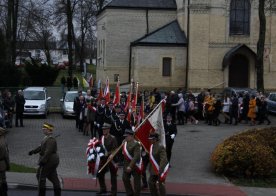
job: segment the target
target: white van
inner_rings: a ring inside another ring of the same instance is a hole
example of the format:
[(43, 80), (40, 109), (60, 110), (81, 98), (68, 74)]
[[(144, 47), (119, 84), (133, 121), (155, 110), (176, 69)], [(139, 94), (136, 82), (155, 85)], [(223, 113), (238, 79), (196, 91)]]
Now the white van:
[(47, 97), (47, 91), (45, 87), (28, 87), (23, 90), (23, 92), (25, 100), (24, 110), (23, 115), (37, 115), (44, 116), (46, 119), (48, 112), (49, 114), (49, 108), (50, 104), (49, 102), (51, 98), (52, 97)]

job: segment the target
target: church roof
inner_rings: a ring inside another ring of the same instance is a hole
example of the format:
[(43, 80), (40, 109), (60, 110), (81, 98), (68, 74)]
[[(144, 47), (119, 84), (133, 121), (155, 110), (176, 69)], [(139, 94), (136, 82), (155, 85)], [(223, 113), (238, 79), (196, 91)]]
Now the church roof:
[(139, 8), (156, 9), (171, 9), (176, 10), (177, 8), (177, 6), (175, 0), (112, 0), (110, 3), (105, 6), (105, 8)]
[(184, 31), (182, 31), (177, 21), (177, 20), (174, 21), (166, 25), (147, 35), (133, 42), (132, 41), (132, 45), (156, 45), (175, 46), (187, 46), (187, 39), (185, 34)]

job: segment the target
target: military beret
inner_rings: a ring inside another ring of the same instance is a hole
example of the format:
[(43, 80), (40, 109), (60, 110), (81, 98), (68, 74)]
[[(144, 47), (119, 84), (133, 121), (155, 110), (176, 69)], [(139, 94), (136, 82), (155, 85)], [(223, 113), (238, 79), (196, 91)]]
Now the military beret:
[(125, 111), (124, 113), (123, 111), (119, 113), (120, 117), (121, 115), (124, 116), (125, 116)]
[(125, 132), (123, 136), (134, 135), (134, 131), (130, 129), (125, 129)]
[(111, 128), (111, 124), (108, 123), (104, 123), (102, 127), (102, 129), (110, 129)]
[(53, 131), (54, 127), (54, 126), (46, 122), (43, 124), (43, 128), (47, 129), (51, 131)]

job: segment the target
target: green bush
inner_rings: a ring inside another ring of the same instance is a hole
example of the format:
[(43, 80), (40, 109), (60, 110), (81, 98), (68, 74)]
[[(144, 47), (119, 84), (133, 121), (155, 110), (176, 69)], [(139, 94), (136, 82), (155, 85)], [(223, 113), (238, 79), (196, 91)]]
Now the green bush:
[(275, 141), (276, 137), (275, 128), (267, 128), (265, 129), (255, 129), (244, 132), (240, 134), (235, 135), (227, 139), (216, 147), (211, 156), (211, 162), (214, 169), (217, 173), (230, 177), (243, 177), (247, 178), (270, 177), (276, 170)]
[(6, 63), (6, 62), (0, 60), (0, 71), (1, 75), (0, 80), (0, 86), (3, 87), (14, 87), (19, 86), (21, 78), (21, 71), (16, 68), (15, 66), (11, 66), (11, 65)]
[(23, 77), (23, 83), (34, 86), (52, 86), (56, 79), (59, 73), (59, 71), (58, 69), (45, 64), (40, 64), (32, 60), (32, 62), (25, 61), (25, 69), (27, 73), (27, 77), (26, 75), (24, 79)]

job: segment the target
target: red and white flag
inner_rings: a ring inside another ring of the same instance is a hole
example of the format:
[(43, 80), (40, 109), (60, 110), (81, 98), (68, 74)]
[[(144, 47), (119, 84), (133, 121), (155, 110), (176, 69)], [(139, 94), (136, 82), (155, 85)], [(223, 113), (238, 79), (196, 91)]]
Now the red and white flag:
[(116, 105), (120, 104), (120, 81), (118, 77), (117, 86), (116, 84), (115, 94), (113, 102), (114, 105)]
[(88, 79), (89, 87), (92, 88), (94, 84), (93, 83), (93, 75), (91, 73)]
[(106, 103), (109, 103), (110, 101), (110, 93), (109, 84), (109, 80), (107, 76), (106, 81), (104, 92), (104, 97), (106, 101)]
[(141, 142), (147, 151), (148, 153), (150, 150), (150, 145), (151, 145), (148, 139), (150, 133), (152, 132), (156, 132), (159, 134), (160, 144), (164, 146), (165, 147), (166, 146), (165, 141), (165, 134), (163, 120), (162, 108), (162, 104), (164, 101), (163, 99), (154, 109), (152, 114), (147, 117), (143, 122), (143, 124), (138, 127), (135, 133), (136, 138)]

